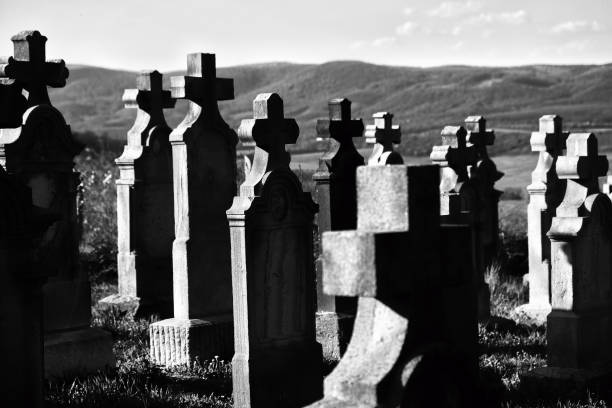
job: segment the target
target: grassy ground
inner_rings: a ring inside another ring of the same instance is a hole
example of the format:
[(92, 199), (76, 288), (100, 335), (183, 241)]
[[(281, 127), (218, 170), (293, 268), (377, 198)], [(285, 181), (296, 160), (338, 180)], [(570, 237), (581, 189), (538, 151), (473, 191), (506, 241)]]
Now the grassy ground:
[[(566, 400), (545, 399), (537, 392), (524, 390), (521, 386), (520, 373), (545, 364), (546, 339), (545, 328), (519, 320), (512, 312), (514, 308), (526, 301), (527, 289), (522, 282), (522, 275), (527, 272), (526, 253), (526, 200), (519, 185), (506, 185), (505, 200), (500, 203), (500, 222), (503, 235), (503, 247), (496, 262), (489, 270), (487, 277), (492, 292), (492, 314), (496, 317), (488, 323), (479, 325), (481, 392), (484, 407), (607, 407), (606, 403), (596, 395), (586, 395)], [(57, 379), (47, 383), (47, 407), (216, 407), (231, 407), (231, 367), (229, 362), (217, 360), (206, 361), (196, 366), (165, 369), (151, 364), (148, 355), (148, 326), (151, 321), (130, 319), (113, 312), (104, 312), (93, 306), (93, 325), (109, 331), (113, 336), (118, 368), (82, 377)], [(115, 250), (116, 235), (114, 181), (116, 171), (112, 161), (114, 154), (88, 151), (76, 163), (84, 177), (84, 233), (82, 251), (84, 265), (88, 268), (93, 284), (92, 300), (94, 305), (98, 299), (116, 290)], [(297, 174), (305, 181), (309, 180), (313, 170), (302, 167)], [(522, 184), (524, 175), (529, 173), (527, 167), (512, 174)], [(518, 163), (526, 158), (507, 162)], [(312, 188), (312, 184), (307, 182), (307, 188)]]

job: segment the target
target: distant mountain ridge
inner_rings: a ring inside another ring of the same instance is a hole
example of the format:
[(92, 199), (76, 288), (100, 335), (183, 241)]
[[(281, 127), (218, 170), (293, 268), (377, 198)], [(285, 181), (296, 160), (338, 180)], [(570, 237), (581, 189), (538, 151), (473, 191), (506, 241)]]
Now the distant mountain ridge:
[[(390, 111), (395, 115), (394, 122), (402, 126), (403, 136), (401, 150), (406, 154), (427, 155), (433, 144), (438, 143), (440, 130), (446, 125), (462, 125), (465, 117), (475, 114), (484, 115), (488, 120), (488, 125), (497, 131), (497, 138), (493, 152), (529, 152), (529, 134), (538, 127), (538, 119), (541, 115), (555, 113), (564, 117), (566, 128), (572, 130), (599, 129), (600, 147), (612, 147), (612, 94), (612, 64), (600, 65), (565, 66), (541, 65), (502, 68), (458, 66), (427, 68), (384, 66), (355, 61), (335, 61), (322, 64), (269, 63), (220, 68), (217, 76), (234, 78), (235, 100), (219, 102), (222, 115), (231, 127), (237, 128), (241, 119), (252, 117), (252, 100), (260, 92), (278, 92), (284, 100), (286, 117), (296, 117), (301, 130), (298, 147), (309, 150), (314, 147), (315, 119), (327, 116), (327, 100), (336, 97), (347, 97), (353, 101), (353, 115), (370, 124), (372, 114), (379, 111)], [(123, 108), (121, 97), (124, 89), (135, 87), (136, 72), (107, 69), (81, 65), (72, 67), (66, 87), (51, 90), (52, 101), (63, 113), (75, 132), (91, 132), (104, 137), (123, 140), (134, 119), (134, 110)], [(178, 124), (186, 112), (187, 102), (179, 101), (176, 108), (164, 111), (171, 127)], [(163, 73), (166, 86), (171, 75), (180, 75), (180, 72)]]

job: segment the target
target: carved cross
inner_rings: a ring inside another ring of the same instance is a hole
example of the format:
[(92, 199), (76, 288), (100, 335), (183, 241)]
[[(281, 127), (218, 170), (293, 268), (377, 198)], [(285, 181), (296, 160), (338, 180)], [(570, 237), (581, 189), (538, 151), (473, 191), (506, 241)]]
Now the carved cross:
[(45, 45), (47, 38), (36, 31), (23, 31), (11, 38), (14, 44), (14, 57), (0, 58), (0, 77), (15, 79), (28, 91), (28, 107), (40, 104), (50, 104), (46, 86), (61, 87), (65, 86), (69, 72), (63, 60), (46, 60)]
[[(252, 138), (255, 143), (255, 153), (251, 170), (241, 188), (241, 194), (253, 195), (255, 185), (260, 182), (265, 173), (283, 167), (288, 168), (290, 161), (289, 155), (285, 148), (285, 144), (295, 144), (299, 135), (299, 128), (295, 119), (288, 119), (284, 117), (283, 99), (277, 93), (261, 93), (253, 100), (253, 119), (243, 119), (237, 133), (242, 138)], [(248, 191), (243, 192), (246, 187)]]
[(473, 145), (480, 159), (488, 158), (487, 146), (492, 146), (495, 140), (495, 135), (494, 131), (488, 130), (486, 128), (486, 119), (481, 116), (470, 116), (465, 119), (465, 126), (467, 133), (466, 141), (468, 145)]
[(461, 126), (445, 126), (441, 133), (442, 144), (433, 147), (430, 159), (435, 163), (445, 167), (449, 167), (453, 169), (458, 177), (458, 182), (465, 181), (468, 177), (468, 166), (474, 165), (476, 161), (476, 154), (474, 146), (467, 146), (466, 140), (467, 132), (465, 128)]
[(346, 98), (331, 99), (328, 104), (329, 114), (329, 119), (319, 119), (316, 124), (317, 140), (319, 141), (331, 138), (337, 141), (341, 144), (347, 143), (352, 144), (352, 138), (362, 137), (364, 129), (363, 121), (360, 119), (351, 119), (351, 101)]
[(532, 132), (530, 142), (532, 151), (540, 152), (545, 151), (550, 153), (554, 156), (562, 155), (565, 148), (565, 143), (569, 133), (562, 130), (562, 118), (557, 115), (545, 115), (539, 118), (539, 132)]
[[(366, 126), (365, 135), (365, 141), (369, 144), (374, 144), (374, 148), (368, 162), (369, 165), (378, 164), (386, 164), (384, 163), (379, 163), (382, 155), (388, 152), (393, 152), (393, 145), (401, 143), (401, 129), (399, 125), (392, 125), (393, 114), (388, 112), (378, 112), (373, 115), (374, 123)], [(401, 157), (399, 157), (400, 162), (401, 164)]]
[(187, 75), (183, 76), (175, 76), (171, 77), (171, 94), (173, 98), (188, 100), (198, 105), (206, 110), (214, 111), (218, 111), (217, 101), (230, 100), (234, 99), (234, 92), (233, 79), (229, 78), (216, 78), (216, 65), (215, 54), (195, 53), (187, 54)]

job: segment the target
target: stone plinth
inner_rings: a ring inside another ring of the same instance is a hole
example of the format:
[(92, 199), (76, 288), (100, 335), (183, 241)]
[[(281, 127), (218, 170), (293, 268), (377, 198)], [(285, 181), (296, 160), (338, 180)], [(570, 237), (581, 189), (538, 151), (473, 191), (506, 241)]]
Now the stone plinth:
[[(209, 335), (213, 336), (210, 340), (200, 339), (197, 344), (207, 344), (206, 350), (196, 347), (186, 349), (190, 356), (183, 361), (205, 360), (215, 357), (230, 358), (225, 352), (234, 347), (224, 341), (232, 339), (231, 326), (232, 304), (230, 238), (228, 223), (225, 212), (230, 207), (236, 191), (236, 154), (237, 134), (223, 121), (216, 101), (233, 99), (233, 79), (216, 78), (215, 54), (194, 53), (187, 56), (187, 76), (171, 77), (172, 97), (189, 100), (189, 111), (184, 119), (171, 133), (169, 138), (172, 148), (174, 207), (174, 239), (172, 247), (173, 277), (173, 318), (156, 323), (151, 329), (151, 338), (158, 337), (158, 341), (152, 342), (151, 357), (154, 362), (161, 364), (172, 360), (157, 360), (164, 350), (157, 348), (176, 339), (175, 333), (179, 332), (198, 333), (195, 337)], [(202, 320), (219, 328), (200, 330)], [(223, 335), (218, 335), (217, 330), (229, 330)], [(175, 328), (160, 331), (159, 327)], [(221, 339), (223, 343), (218, 343), (214, 339)]]
[[(83, 347), (83, 353), (87, 352), (89, 346), (80, 343), (80, 336), (71, 336), (70, 331), (88, 330), (91, 317), (91, 293), (87, 273), (79, 265), (78, 249), (81, 231), (78, 187), (80, 183), (80, 176), (74, 169), (73, 157), (83, 148), (74, 138), (61, 113), (51, 105), (46, 86), (65, 87), (68, 71), (63, 60), (45, 60), (45, 38), (38, 31), (25, 31), (13, 37), (14, 47), (14, 56), (9, 58), (0, 71), (0, 75), (16, 80), (28, 93), (20, 131), (0, 132), (0, 165), (31, 189), (33, 205), (55, 215), (56, 220), (39, 240), (32, 256), (33, 267), (49, 278), (43, 289), (44, 330), (47, 335), (60, 332), (71, 347)], [(112, 356), (112, 343), (107, 335), (97, 346), (101, 355)], [(77, 370), (78, 361), (71, 367), (71, 354), (63, 357), (63, 366), (73, 372)], [(114, 359), (109, 358), (92, 369), (114, 366)], [(65, 372), (48, 367), (44, 370), (51, 375), (61, 375)], [(46, 338), (45, 347), (46, 354), (49, 342)]]
[(315, 337), (315, 272), (312, 242), (313, 218), (317, 208), (309, 193), (303, 192), (299, 178), (289, 169), (289, 158), (284, 144), (294, 144), (300, 131), (295, 120), (284, 118), (283, 101), (277, 94), (258, 94), (253, 103), (254, 119), (243, 120), (239, 129), (239, 135), (251, 137), (256, 143), (254, 159), (251, 170), (227, 214), (230, 224), (232, 248), (232, 276), (234, 311), (235, 352), (232, 362), (234, 407), (246, 408), (269, 407), (300, 407), (319, 398), (322, 390), (322, 350)]
[[(407, 407), (419, 404), (434, 406), (449, 398), (448, 393), (454, 392), (458, 406), (468, 406), (473, 396), (477, 372), (477, 331), (475, 286), (472, 282), (469, 252), (469, 226), (452, 226), (441, 232), (439, 217), (439, 179), (437, 166), (398, 166), (364, 166), (357, 169), (358, 209), (358, 225), (356, 230), (326, 232), (323, 236), (324, 288), (328, 294), (358, 297), (358, 308), (353, 334), (346, 352), (336, 368), (324, 381), (325, 398), (308, 407)], [(453, 266), (441, 265), (441, 259)], [(462, 256), (461, 251), (468, 251), (468, 257)]]
[[(327, 143), (327, 151), (319, 158), (319, 166), (313, 177), (315, 184), (315, 201), (320, 205), (316, 220), (319, 242), (322, 234), (330, 230), (339, 230), (354, 229), (357, 223), (356, 186), (355, 176), (357, 167), (364, 164), (364, 159), (356, 150), (353, 139), (362, 137), (364, 127), (361, 119), (351, 119), (351, 101), (345, 98), (329, 100), (329, 119), (318, 119), (316, 127), (318, 141)], [(317, 341), (322, 345), (324, 358), (328, 360), (338, 360), (344, 351), (350, 337), (356, 306), (352, 299), (329, 296), (323, 292), (322, 277), (322, 261), (320, 251), (316, 260), (317, 282)]]
[(566, 140), (567, 154), (557, 158), (556, 171), (558, 178), (568, 180), (563, 200), (557, 208), (548, 235), (551, 241), (551, 302), (552, 310), (547, 319), (547, 357), (548, 369), (536, 371), (536, 376), (546, 379), (546, 374), (550, 374), (553, 382), (557, 380), (559, 369), (564, 372), (575, 370), (583, 370), (582, 378), (593, 378), (592, 374), (609, 375), (612, 371), (600, 372), (603, 367), (612, 368), (612, 352), (609, 345), (612, 340), (612, 280), (610, 276), (612, 248), (610, 229), (612, 225), (612, 204), (608, 196), (599, 192), (598, 178), (606, 174), (608, 169), (607, 157), (598, 155), (596, 135), (571, 133)]
[(529, 195), (529, 202), (527, 212), (528, 218), (529, 294), (529, 303), (519, 306), (516, 312), (540, 323), (545, 323), (547, 316), (551, 310), (550, 299), (551, 295), (550, 278), (551, 261), (550, 256), (550, 240), (546, 235), (550, 228), (556, 209), (560, 205), (565, 191), (566, 181), (558, 177), (555, 169), (558, 157), (563, 155), (568, 134), (562, 130), (562, 117), (555, 115), (544, 115), (539, 120), (539, 131), (532, 133), (530, 141), (532, 150), (539, 153), (537, 165), (532, 174), (532, 182), (527, 188)]
[(175, 101), (167, 90), (162, 90), (162, 74), (156, 71), (143, 71), (137, 76), (137, 89), (129, 89), (124, 92), (123, 99), (126, 108), (135, 108), (137, 112), (135, 123), (128, 132), (127, 141), (122, 154), (116, 160), (120, 173), (117, 184), (117, 207), (118, 251), (117, 255), (118, 293), (100, 300), (100, 306), (116, 309), (138, 317), (156, 314), (165, 317), (171, 316), (172, 307), (172, 242), (174, 237), (172, 172), (171, 146), (168, 139), (171, 130), (164, 121), (163, 108), (174, 108)]

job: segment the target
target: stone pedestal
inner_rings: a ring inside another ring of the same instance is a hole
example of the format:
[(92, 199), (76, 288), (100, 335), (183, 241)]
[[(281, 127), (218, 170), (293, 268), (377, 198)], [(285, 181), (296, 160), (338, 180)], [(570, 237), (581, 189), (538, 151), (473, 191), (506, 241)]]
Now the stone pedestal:
[(539, 323), (545, 323), (547, 316), (551, 311), (551, 294), (550, 279), (551, 263), (550, 240), (546, 235), (550, 228), (556, 209), (562, 201), (565, 189), (566, 181), (558, 177), (555, 169), (558, 157), (563, 154), (568, 133), (562, 131), (562, 118), (555, 115), (545, 115), (539, 119), (539, 131), (532, 133), (530, 141), (532, 151), (539, 152), (537, 165), (532, 174), (532, 182), (527, 188), (529, 195), (529, 203), (527, 208), (529, 261), (529, 303), (520, 306), (516, 309), (517, 313)]
[(316, 208), (309, 193), (303, 192), (299, 178), (289, 169), (289, 158), (284, 144), (294, 144), (300, 131), (294, 119), (284, 119), (283, 100), (276, 94), (259, 94), (253, 102), (254, 119), (243, 120), (238, 134), (251, 136), (256, 144), (254, 159), (251, 170), (227, 214), (230, 224), (232, 248), (232, 276), (234, 311), (235, 353), (232, 362), (234, 408), (283, 407), (300, 407), (320, 397), (322, 385), (322, 350), (315, 337), (315, 273), (312, 242), (313, 220)]
[[(215, 54), (194, 53), (187, 56), (187, 76), (171, 77), (172, 97), (189, 100), (189, 112), (169, 137), (172, 146), (174, 205), (174, 241), (172, 246), (173, 280), (173, 318), (156, 323), (150, 327), (151, 339), (151, 360), (159, 364), (205, 360), (218, 356), (224, 359), (229, 359), (233, 348), (231, 327), (232, 303), (230, 239), (228, 223), (225, 212), (231, 205), (236, 189), (236, 154), (237, 134), (222, 120), (216, 101), (233, 99), (233, 79), (216, 78)], [(164, 358), (168, 345), (186, 336), (194, 335), (195, 342), (185, 347), (176, 344), (176, 351), (181, 347), (182, 358)], [(214, 328), (203, 328), (207, 325), (219, 325)]]

